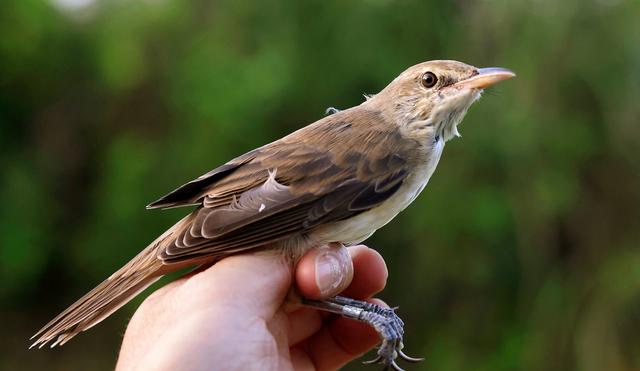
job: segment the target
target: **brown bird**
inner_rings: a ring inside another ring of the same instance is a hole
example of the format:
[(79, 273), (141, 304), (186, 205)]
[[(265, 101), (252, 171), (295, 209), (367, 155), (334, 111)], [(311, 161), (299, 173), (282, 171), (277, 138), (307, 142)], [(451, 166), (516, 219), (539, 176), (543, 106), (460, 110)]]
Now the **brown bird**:
[[(169, 208), (197, 205), (197, 209), (169, 229), (128, 263), (50, 322), (33, 337), (40, 336), (32, 346), (43, 345), (55, 339), (52, 346), (65, 343), (77, 334), (97, 324), (163, 275), (186, 267), (215, 262), (231, 254), (257, 248), (264, 248), (281, 252), (282, 256), (295, 262), (309, 249), (333, 243), (352, 245), (362, 242), (410, 204), (423, 189), (436, 168), (446, 141), (458, 135), (457, 128), (471, 104), (479, 98), (484, 88), (516, 75), (509, 70), (498, 68), (479, 69), (457, 61), (429, 61), (409, 68), (378, 94), (369, 97), (359, 106), (336, 112), (279, 140), (244, 154), (184, 185), (151, 204), (146, 208)], [(378, 358), (372, 361), (399, 370), (395, 362), (397, 356), (408, 361), (419, 361), (402, 354), (402, 321), (389, 309), (346, 298), (336, 297), (324, 301), (299, 299), (305, 305), (329, 311), (370, 324), (379, 332), (382, 341)]]

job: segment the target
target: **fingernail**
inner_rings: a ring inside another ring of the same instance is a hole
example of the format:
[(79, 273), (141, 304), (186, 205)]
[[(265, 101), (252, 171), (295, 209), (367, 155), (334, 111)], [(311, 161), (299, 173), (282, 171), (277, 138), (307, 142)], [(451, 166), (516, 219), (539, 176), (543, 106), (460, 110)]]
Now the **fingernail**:
[(323, 294), (333, 290), (340, 285), (342, 280), (339, 261), (335, 257), (330, 254), (321, 254), (316, 257), (315, 268), (316, 282), (321, 293)]

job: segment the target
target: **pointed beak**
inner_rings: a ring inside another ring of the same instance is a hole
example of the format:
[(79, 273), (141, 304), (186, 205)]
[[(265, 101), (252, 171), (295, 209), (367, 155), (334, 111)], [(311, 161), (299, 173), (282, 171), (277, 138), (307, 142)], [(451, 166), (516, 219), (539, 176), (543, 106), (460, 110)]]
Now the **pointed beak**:
[(484, 68), (478, 70), (479, 73), (467, 79), (454, 84), (452, 87), (455, 87), (469, 89), (483, 89), (506, 79), (516, 76), (515, 73), (507, 69), (501, 68)]

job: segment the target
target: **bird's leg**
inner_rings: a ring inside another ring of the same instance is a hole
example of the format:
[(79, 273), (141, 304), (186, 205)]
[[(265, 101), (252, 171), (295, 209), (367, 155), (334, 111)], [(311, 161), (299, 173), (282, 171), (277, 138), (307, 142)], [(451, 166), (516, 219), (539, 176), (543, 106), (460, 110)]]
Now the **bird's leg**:
[(379, 334), (381, 341), (381, 345), (378, 351), (378, 357), (372, 361), (364, 362), (366, 364), (380, 363), (385, 365), (383, 371), (391, 367), (397, 371), (403, 371), (395, 362), (395, 358), (399, 357), (404, 360), (412, 363), (422, 361), (423, 359), (413, 358), (406, 356), (402, 351), (403, 345), (402, 340), (404, 332), (402, 320), (394, 313), (394, 309), (388, 309), (366, 302), (338, 296), (335, 296), (325, 300), (319, 301), (302, 298), (303, 305), (341, 315), (344, 317), (366, 323), (372, 326)]

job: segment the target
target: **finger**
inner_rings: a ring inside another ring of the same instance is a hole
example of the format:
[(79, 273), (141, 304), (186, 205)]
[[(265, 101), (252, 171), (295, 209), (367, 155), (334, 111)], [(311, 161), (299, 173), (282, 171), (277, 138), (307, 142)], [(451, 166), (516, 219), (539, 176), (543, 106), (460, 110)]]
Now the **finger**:
[[(378, 292), (383, 288), (386, 282), (387, 272), (384, 261), (380, 255), (374, 250), (362, 245), (347, 248), (352, 258), (355, 273), (352, 281), (349, 286), (341, 295), (359, 299), (365, 299)], [(328, 312), (313, 310), (304, 307), (289, 314), (289, 345), (295, 344), (313, 335), (320, 327), (321, 320), (329, 316)], [(308, 271), (296, 272), (299, 286), (301, 280), (311, 281), (312, 290), (314, 286), (318, 292), (313, 270), (315, 264), (307, 264), (312, 268)], [(308, 253), (304, 258), (315, 257), (320, 253), (312, 254)], [(312, 258), (306, 261), (315, 263)], [(301, 269), (300, 263), (297, 270)]]
[(323, 322), (323, 317), (318, 310), (307, 307), (302, 307), (302, 308), (287, 314), (288, 318), (288, 345), (291, 346), (311, 336), (321, 329)]
[(300, 371), (318, 371), (309, 356), (307, 348), (304, 344), (299, 344), (290, 349), (290, 359), (292, 366), (293, 370)]
[(362, 300), (370, 297), (381, 291), (385, 287), (388, 276), (388, 271), (383, 258), (378, 252), (363, 245), (349, 247), (348, 249), (352, 259), (354, 272), (353, 279), (350, 284), (344, 291), (340, 292), (341, 296)]
[[(379, 253), (363, 245), (349, 247), (346, 252), (342, 246), (337, 244), (333, 246), (311, 250), (302, 257), (296, 269), (296, 284), (299, 291), (305, 298), (318, 300), (339, 294), (343, 296), (361, 299), (370, 297), (384, 288), (388, 274), (385, 262)], [(348, 264), (350, 259), (353, 264)]]
[(297, 287), (300, 293), (307, 298), (317, 300), (334, 296), (346, 288), (350, 283), (353, 277), (353, 266), (351, 258), (347, 249), (342, 244), (332, 243), (327, 246), (319, 248), (313, 249), (304, 254), (298, 263), (295, 274)]

